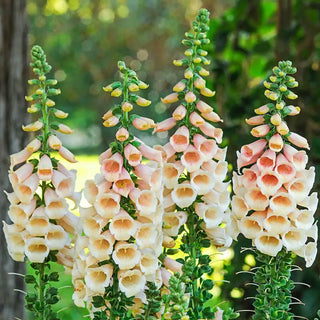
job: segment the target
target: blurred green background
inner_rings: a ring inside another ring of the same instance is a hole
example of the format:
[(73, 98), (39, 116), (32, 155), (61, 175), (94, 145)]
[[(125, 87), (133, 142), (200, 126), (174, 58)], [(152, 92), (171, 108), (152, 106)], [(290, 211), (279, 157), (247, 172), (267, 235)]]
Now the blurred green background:
[[(317, 0), (163, 0), (29, 0), (27, 7), (30, 23), (30, 45), (39, 44), (46, 50), (49, 63), (53, 65), (54, 75), (59, 82), (62, 93), (57, 99), (57, 106), (70, 113), (70, 118), (67, 122), (76, 132), (64, 142), (81, 157), (82, 163), (87, 165), (80, 175), (97, 170), (97, 154), (105, 149), (114, 136), (114, 131), (102, 127), (101, 115), (112, 106), (113, 102), (101, 87), (111, 82), (116, 77), (117, 61), (121, 59), (138, 72), (140, 79), (150, 84), (149, 90), (145, 90), (145, 97), (153, 101), (151, 107), (137, 111), (158, 121), (168, 117), (171, 108), (160, 103), (160, 98), (171, 92), (173, 85), (182, 78), (182, 70), (173, 66), (172, 59), (181, 58), (184, 50), (181, 41), (198, 9), (205, 6), (211, 13), (210, 38), (212, 42), (208, 48), (211, 61), (209, 86), (218, 92), (215, 97), (207, 101), (217, 109), (224, 120), (223, 126), (225, 139), (223, 144), (228, 144), (228, 160), (235, 168), (236, 152), (244, 144), (251, 141), (248, 134), (249, 128), (243, 120), (253, 114), (253, 110), (266, 102), (262, 83), (278, 60), (290, 59), (298, 69), (296, 77), (300, 85), (295, 91), (300, 97), (295, 103), (301, 108), (301, 115), (288, 120), (291, 130), (307, 137), (311, 145), (308, 163), (316, 167), (317, 175), (314, 189), (320, 191), (320, 0)], [(243, 274), (235, 275), (236, 271), (247, 270), (256, 264), (252, 255), (239, 253), (241, 248), (251, 245), (240, 239), (234, 246), (234, 252), (225, 253), (228, 261), (221, 266), (229, 283), (217, 282), (214, 305), (225, 301), (238, 310), (252, 309), (252, 300), (243, 298), (254, 296), (254, 288), (244, 285), (252, 280), (250, 275)], [(320, 307), (320, 264), (319, 259), (310, 269), (294, 273), (295, 280), (313, 285), (310, 289), (298, 285), (293, 294), (307, 305), (291, 305), (297, 315), (313, 318)], [(62, 319), (77, 319), (86, 313), (72, 306), (70, 288), (61, 289), (64, 310), (60, 311)], [(148, 132), (141, 137), (150, 144), (163, 143), (168, 139), (164, 134), (152, 136)], [(250, 313), (243, 312), (240, 319), (249, 319)], [(66, 277), (62, 286), (70, 284), (70, 278)], [(304, 262), (298, 258), (297, 263), (304, 268)], [(222, 277), (218, 271), (216, 278)]]

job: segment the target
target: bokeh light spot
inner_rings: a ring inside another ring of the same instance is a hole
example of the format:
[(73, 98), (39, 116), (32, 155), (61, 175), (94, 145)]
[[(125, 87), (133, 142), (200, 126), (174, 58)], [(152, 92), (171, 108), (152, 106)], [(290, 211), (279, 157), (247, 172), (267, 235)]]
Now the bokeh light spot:
[(117, 9), (117, 15), (121, 18), (125, 18), (129, 15), (129, 11), (130, 12), (128, 7), (125, 5), (120, 5)]
[(137, 57), (140, 61), (144, 61), (148, 59), (149, 54), (147, 50), (143, 49), (140, 49), (137, 53)]

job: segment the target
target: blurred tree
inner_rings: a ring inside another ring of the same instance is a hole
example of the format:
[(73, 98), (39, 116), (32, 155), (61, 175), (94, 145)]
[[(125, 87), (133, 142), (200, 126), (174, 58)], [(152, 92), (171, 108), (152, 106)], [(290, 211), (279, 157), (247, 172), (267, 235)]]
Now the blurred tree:
[[(8, 222), (8, 202), (4, 193), (2, 190), (9, 190), (9, 184), (7, 172), (9, 167), (9, 155), (22, 149), (24, 137), (21, 128), (22, 123), (25, 117), (25, 103), (24, 98), (26, 94), (28, 49), (27, 40), (27, 35), (28, 29), (25, 0), (1, 0), (0, 5), (0, 102), (0, 189), (0, 221), (4, 220)], [(23, 278), (19, 276), (8, 275), (9, 272), (24, 273), (25, 265), (22, 263), (16, 263), (9, 257), (3, 232), (1, 227), (0, 236), (0, 275), (1, 279), (0, 292), (0, 320), (14, 319), (16, 317), (23, 318), (24, 311), (24, 294), (13, 290), (18, 289), (23, 290), (24, 286)]]

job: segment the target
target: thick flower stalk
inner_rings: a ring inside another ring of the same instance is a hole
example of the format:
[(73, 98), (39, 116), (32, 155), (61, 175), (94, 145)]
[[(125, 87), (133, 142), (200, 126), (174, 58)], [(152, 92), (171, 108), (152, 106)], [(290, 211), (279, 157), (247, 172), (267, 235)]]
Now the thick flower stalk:
[(258, 140), (242, 147), (237, 159), (239, 173), (234, 173), (233, 179), (234, 193), (232, 200), (232, 218), (237, 224), (238, 229), (246, 238), (251, 239), (258, 252), (258, 259), (264, 263), (261, 268), (256, 274), (255, 281), (259, 285), (257, 298), (254, 304), (256, 313), (254, 319), (292, 319), (293, 315), (288, 312), (291, 299), (290, 292), (293, 286), (290, 276), (291, 262), (291, 252), (305, 259), (307, 267), (311, 266), (315, 259), (317, 250), (317, 238), (318, 230), (314, 218), (318, 200), (316, 193), (310, 194), (315, 178), (315, 172), (314, 167), (306, 169), (308, 158), (306, 152), (299, 148), (310, 149), (307, 140), (299, 135), (290, 131), (285, 121), (285, 117), (298, 115), (301, 109), (292, 105), (287, 105), (285, 98), (292, 100), (298, 97), (291, 90), (299, 85), (292, 76), (296, 71), (290, 61), (281, 61), (273, 70), (274, 74), (264, 84), (267, 89), (265, 94), (272, 102), (255, 109), (256, 116), (245, 120), (249, 124), (254, 126), (250, 133)]
[[(164, 247), (173, 249), (177, 237), (182, 234), (182, 243), (180, 248), (186, 255), (181, 264), (191, 260), (193, 267), (190, 280), (186, 287), (186, 293), (190, 295), (190, 302), (188, 315), (191, 319), (212, 318), (214, 314), (209, 308), (204, 308), (203, 304), (212, 297), (209, 291), (213, 286), (212, 281), (205, 281), (203, 276), (212, 272), (210, 265), (210, 256), (201, 254), (201, 248), (208, 247), (213, 244), (222, 249), (231, 245), (232, 239), (227, 231), (230, 224), (228, 212), (229, 200), (228, 182), (225, 182), (228, 166), (225, 160), (226, 148), (220, 148), (219, 145), (222, 141), (222, 129), (215, 126), (222, 121), (217, 113), (202, 99), (214, 96), (215, 92), (206, 87), (205, 77), (210, 73), (204, 68), (211, 63), (206, 57), (207, 51), (202, 48), (210, 42), (207, 36), (209, 17), (209, 12), (202, 8), (192, 26), (192, 32), (186, 33), (186, 38), (182, 42), (187, 48), (185, 52), (186, 59), (174, 60), (174, 65), (185, 67), (184, 78), (175, 85), (172, 93), (162, 99), (162, 103), (177, 103), (171, 117), (157, 124), (154, 131), (161, 132), (175, 128), (175, 131), (167, 144), (162, 147), (165, 163), (163, 168), (164, 186), (164, 203), (165, 209), (164, 218)], [(170, 254), (170, 249), (164, 252)]]
[(55, 130), (68, 134), (73, 131), (64, 124), (60, 124), (60, 119), (66, 118), (68, 114), (54, 107), (55, 103), (50, 97), (60, 94), (60, 90), (53, 87), (58, 81), (54, 79), (47, 79), (46, 74), (50, 73), (51, 67), (46, 61), (46, 57), (40, 46), (33, 46), (31, 53), (32, 61), (31, 66), (37, 78), (29, 80), (29, 84), (36, 87), (33, 94), (25, 98), (32, 103), (27, 112), (40, 116), (35, 122), (22, 127), (24, 131), (29, 132), (41, 131), (24, 149), (10, 156), (11, 163), (9, 174), (9, 179), (12, 186), (13, 192), (7, 194), (10, 204), (8, 215), (13, 224), (9, 225), (4, 222), (4, 231), (10, 256), (16, 261), (24, 261), (25, 257), (35, 271), (37, 278), (33, 275), (26, 275), (25, 282), (33, 285), (36, 293), (26, 295), (26, 307), (33, 313), (34, 319), (57, 319), (56, 315), (51, 309), (51, 305), (58, 303), (57, 289), (50, 286), (49, 281), (59, 281), (58, 273), (46, 273), (50, 261), (57, 261), (68, 267), (73, 266), (68, 263), (71, 250), (71, 239), (69, 235), (75, 233), (78, 222), (77, 217), (70, 212), (66, 197), (77, 203), (77, 195), (74, 191), (75, 177), (75, 172), (67, 170), (58, 159), (53, 156), (58, 152), (65, 159), (70, 162), (75, 162), (74, 155), (64, 147), (54, 132)]
[(94, 180), (87, 180), (84, 190), (84, 195), (90, 206), (86, 208), (80, 208), (80, 215), (84, 236), (79, 237), (76, 249), (78, 255), (73, 270), (73, 280), (75, 291), (73, 298), (77, 305), (85, 307), (85, 301), (93, 319), (132, 319), (132, 315), (140, 315), (144, 319), (151, 319), (160, 310), (155, 297), (162, 283), (158, 257), (162, 251), (162, 218), (163, 214), (162, 203), (161, 165), (162, 159), (161, 152), (149, 147), (131, 133), (132, 126), (139, 130), (147, 130), (154, 127), (154, 122), (150, 119), (133, 114), (129, 114), (135, 104), (143, 107), (148, 106), (151, 102), (135, 94), (140, 89), (145, 89), (149, 86), (138, 79), (135, 72), (127, 68), (123, 62), (118, 62), (121, 80), (104, 87), (104, 91), (111, 92), (111, 96), (121, 97), (122, 101), (109, 110), (103, 117), (105, 127), (112, 127), (119, 124), (116, 134), (116, 139), (105, 152), (100, 155), (101, 173), (95, 176)]

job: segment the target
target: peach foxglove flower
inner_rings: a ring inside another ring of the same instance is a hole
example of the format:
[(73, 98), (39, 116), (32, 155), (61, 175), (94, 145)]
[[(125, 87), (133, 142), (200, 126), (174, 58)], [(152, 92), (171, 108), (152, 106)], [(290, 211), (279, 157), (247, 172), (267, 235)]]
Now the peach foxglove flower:
[(73, 194), (74, 190), (74, 181), (73, 177), (69, 176), (67, 176), (64, 174), (56, 170), (53, 170), (52, 181), (52, 183), (56, 190), (57, 195), (61, 197), (61, 198), (65, 198), (70, 196)]
[(174, 202), (175, 203), (181, 208), (185, 208), (190, 206), (195, 200), (197, 195), (196, 190), (188, 183), (184, 183), (176, 186), (175, 187), (172, 192), (172, 198)]
[(14, 187), (18, 184), (23, 183), (26, 179), (30, 177), (33, 172), (34, 168), (33, 164), (29, 162), (27, 162), (16, 170), (9, 173), (9, 179), (13, 187)]
[(278, 235), (269, 234), (269, 233), (262, 232), (254, 239), (254, 243), (258, 250), (263, 253), (275, 257), (277, 254), (282, 248), (282, 242), (279, 237)]
[(93, 204), (95, 201), (98, 194), (98, 189), (94, 180), (87, 180), (85, 183), (84, 191), (84, 195), (87, 201), (91, 204)]
[(270, 130), (270, 128), (268, 124), (265, 124), (255, 127), (251, 130), (251, 134), (255, 137), (263, 137), (268, 134), (268, 133)]
[(40, 160), (38, 165), (38, 169), (37, 173), (40, 180), (44, 181), (48, 181), (52, 179), (53, 169), (51, 160), (47, 155), (43, 155)]
[(22, 126), (22, 129), (27, 132), (31, 132), (38, 131), (43, 127), (43, 122), (38, 120), (38, 121), (35, 122), (25, 126)]
[(47, 241), (50, 250), (59, 250), (61, 249), (68, 243), (69, 237), (62, 227), (58, 225), (50, 224), (46, 235), (45, 238)]
[(195, 147), (200, 153), (205, 162), (212, 159), (216, 153), (218, 149), (217, 145), (215, 140), (211, 139), (207, 139), (201, 135), (199, 134), (195, 134), (193, 138), (193, 142)]
[(112, 256), (114, 262), (118, 265), (120, 270), (126, 270), (131, 269), (135, 266), (140, 263), (141, 255), (141, 253), (136, 244), (132, 243), (122, 242), (118, 242), (115, 246)]
[(279, 152), (282, 150), (283, 146), (283, 140), (280, 134), (278, 133), (272, 136), (269, 141), (269, 147), (272, 151)]
[(50, 226), (49, 220), (45, 213), (44, 207), (42, 206), (36, 209), (33, 213), (31, 217), (26, 225), (26, 230), (33, 236), (43, 236), (47, 234), (49, 230), (49, 226)]
[(193, 172), (199, 170), (201, 165), (203, 162), (203, 160), (200, 153), (194, 146), (190, 145), (189, 145), (186, 150), (185, 150), (183, 155), (181, 158), (181, 164), (185, 167), (188, 172)]
[(184, 107), (186, 106), (181, 105), (177, 107), (174, 111), (172, 115), (173, 119), (177, 121), (182, 120), (185, 116), (187, 112), (186, 108)]
[(117, 214), (120, 210), (120, 195), (116, 193), (112, 192), (107, 192), (109, 193), (102, 193), (97, 196), (95, 202), (94, 201), (94, 206), (97, 212), (101, 217), (105, 219), (109, 219), (113, 218), (115, 214)]
[(292, 143), (298, 147), (304, 148), (309, 150), (310, 149), (308, 143), (306, 139), (298, 134), (291, 132), (289, 135), (288, 140)]
[(16, 166), (16, 165), (24, 162), (29, 159), (29, 158), (32, 154), (32, 152), (26, 149), (24, 149), (19, 152), (15, 153), (11, 155), (10, 156), (10, 170), (13, 170), (14, 166)]
[(59, 153), (61, 156), (63, 158), (69, 162), (71, 163), (75, 163), (78, 161), (75, 158), (74, 154), (66, 148), (62, 146), (59, 149)]
[(192, 112), (190, 115), (189, 119), (190, 119), (191, 124), (195, 126), (195, 127), (199, 127), (205, 124), (205, 120), (196, 112)]
[(284, 147), (283, 152), (284, 150), (284, 154), (288, 161), (292, 162), (292, 163), (295, 167), (297, 170), (301, 170), (305, 169), (306, 165), (308, 161), (308, 156), (307, 156), (305, 151), (303, 150), (298, 151), (298, 150), (287, 144)]
[(136, 233), (135, 236), (136, 241), (140, 249), (149, 248), (154, 248), (158, 239), (158, 234), (157, 227), (152, 223), (142, 223), (138, 228)]
[(105, 260), (109, 260), (111, 255), (113, 251), (113, 246), (115, 242), (115, 238), (113, 236), (110, 232), (111, 231), (106, 231), (100, 235), (93, 236), (89, 238), (89, 243), (88, 247), (90, 252), (92, 256), (101, 261)]
[(123, 159), (121, 155), (122, 154), (116, 153), (109, 158), (104, 161), (101, 168), (101, 171), (107, 181), (113, 182), (120, 178), (119, 177), (121, 173), (123, 165)]
[(141, 270), (146, 276), (150, 275), (154, 275), (157, 271), (159, 269), (159, 265), (158, 258), (153, 252), (151, 249), (144, 249), (142, 252), (139, 266)]
[(212, 111), (208, 113), (201, 113), (201, 115), (204, 119), (214, 122), (223, 122), (223, 121), (218, 114)]
[(105, 290), (105, 287), (109, 286), (113, 271), (113, 267), (111, 264), (107, 264), (99, 267), (92, 267), (88, 268), (85, 277), (85, 281), (88, 288), (94, 292), (92, 293), (99, 294), (104, 294)]
[(86, 295), (86, 287), (83, 281), (78, 279), (76, 280), (75, 280), (73, 284), (74, 286), (74, 292), (72, 296), (72, 298), (76, 306), (84, 308), (85, 307), (85, 303), (84, 303)]
[(68, 126), (63, 124), (59, 124), (58, 132), (59, 131), (61, 133), (65, 134), (69, 134), (73, 133), (73, 130), (69, 127)]
[(162, 102), (167, 104), (167, 103), (169, 104), (170, 102), (170, 104), (178, 101), (178, 93), (172, 93), (168, 95), (165, 98), (161, 98), (161, 100)]
[(49, 246), (47, 240), (43, 238), (37, 237), (31, 237), (26, 240), (25, 249), (25, 253), (28, 258), (31, 262), (39, 263), (43, 263), (45, 259), (49, 253)]
[(209, 192), (213, 187), (215, 183), (214, 176), (207, 171), (201, 170), (197, 170), (199, 171), (192, 172), (191, 175), (191, 180), (190, 182), (196, 191), (198, 195), (203, 195)]
[(50, 219), (60, 219), (68, 212), (67, 208), (67, 204), (64, 198), (59, 197), (53, 189), (47, 188), (44, 194), (45, 204), (46, 204), (45, 209), (46, 213)]
[(126, 158), (128, 162), (131, 166), (135, 166), (141, 163), (142, 157), (141, 152), (135, 147), (131, 144), (130, 143), (125, 146), (124, 151), (125, 158)]
[(172, 236), (174, 237), (178, 235), (178, 232), (180, 228), (187, 220), (187, 216), (185, 212), (183, 211), (180, 211), (176, 212), (165, 212), (163, 217), (163, 221), (164, 227), (163, 231), (165, 235)]
[(257, 115), (259, 116), (255, 116), (245, 120), (247, 124), (252, 125), (259, 125), (263, 124), (265, 120), (264, 121), (264, 116), (262, 115)]
[(114, 236), (116, 240), (127, 240), (132, 236), (134, 235), (137, 229), (137, 224), (133, 218), (126, 212), (122, 209), (121, 209), (119, 213), (115, 215), (109, 227), (109, 229)]
[(37, 188), (39, 183), (39, 179), (36, 173), (35, 173), (28, 177), (23, 183), (15, 185), (14, 191), (21, 202), (26, 204), (30, 203)]
[(164, 132), (169, 130), (173, 128), (176, 124), (176, 119), (172, 117), (167, 119), (166, 119), (156, 124), (154, 129), (153, 133), (160, 132)]
[(127, 198), (130, 192), (134, 187), (134, 184), (129, 173), (128, 172), (125, 168), (122, 168), (121, 172), (118, 179), (114, 182), (112, 187), (114, 191), (115, 192)]
[(32, 153), (33, 153), (39, 150), (40, 149), (42, 144), (40, 140), (36, 138), (34, 139), (29, 143), (28, 144), (28, 145), (24, 148), (28, 151)]
[(185, 126), (181, 126), (170, 138), (170, 143), (173, 148), (176, 152), (184, 152), (187, 148), (189, 144), (189, 131), (187, 127)]

